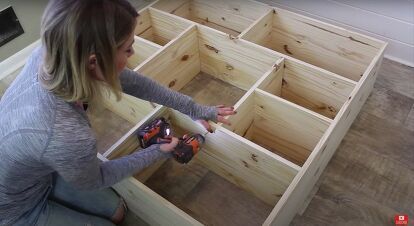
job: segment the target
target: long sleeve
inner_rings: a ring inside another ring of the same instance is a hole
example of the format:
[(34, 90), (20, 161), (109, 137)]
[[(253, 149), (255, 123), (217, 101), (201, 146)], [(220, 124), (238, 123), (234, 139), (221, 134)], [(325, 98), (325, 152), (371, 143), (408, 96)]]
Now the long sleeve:
[(126, 177), (136, 173), (160, 159), (169, 157), (170, 154), (163, 153), (160, 149), (160, 145), (153, 145), (145, 149), (137, 151), (129, 155), (116, 159), (104, 162), (101, 162), (96, 155), (96, 140), (90, 127), (89, 126), (84, 114), (75, 112), (69, 107), (59, 103), (58, 106), (61, 110), (57, 112), (54, 127), (51, 131), (49, 137), (49, 143), (46, 145), (45, 150), (41, 157), (41, 161), (58, 173), (66, 181), (79, 189), (97, 189), (111, 186)]
[(183, 113), (188, 115), (194, 119), (204, 119), (209, 120), (216, 121), (217, 117), (217, 111), (215, 107), (209, 106), (200, 105), (194, 102), (191, 97), (172, 90), (168, 88), (161, 85), (155, 81), (149, 78), (128, 69), (125, 69), (120, 76), (121, 84), (124, 92), (131, 95), (142, 99), (160, 104), (177, 110)]

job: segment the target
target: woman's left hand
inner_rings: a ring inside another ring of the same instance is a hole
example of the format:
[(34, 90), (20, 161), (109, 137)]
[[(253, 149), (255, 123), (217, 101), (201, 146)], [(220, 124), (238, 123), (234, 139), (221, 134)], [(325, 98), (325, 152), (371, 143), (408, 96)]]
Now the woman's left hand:
[[(234, 107), (228, 107), (224, 105), (219, 105), (217, 106), (216, 106), (218, 114), (217, 117), (217, 122), (220, 122), (227, 125), (231, 125), (230, 121), (225, 118), (225, 117), (230, 115), (234, 115), (238, 112), (234, 111)], [(209, 123), (205, 120), (198, 120), (209, 132), (213, 132)]]

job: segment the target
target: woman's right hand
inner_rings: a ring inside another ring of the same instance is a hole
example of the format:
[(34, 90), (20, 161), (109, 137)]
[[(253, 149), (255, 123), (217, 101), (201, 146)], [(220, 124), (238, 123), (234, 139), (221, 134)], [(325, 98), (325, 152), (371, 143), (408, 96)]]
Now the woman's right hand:
[(178, 138), (174, 137), (171, 137), (171, 142), (169, 143), (165, 143), (160, 145), (160, 148), (162, 152), (167, 153), (172, 152), (178, 144), (179, 141)]

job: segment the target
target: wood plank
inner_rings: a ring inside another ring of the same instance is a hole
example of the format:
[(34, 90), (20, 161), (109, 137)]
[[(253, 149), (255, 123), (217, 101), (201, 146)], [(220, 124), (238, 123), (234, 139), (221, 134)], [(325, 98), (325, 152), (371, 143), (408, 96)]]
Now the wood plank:
[(196, 23), (209, 27), (218, 31), (220, 31), (230, 35), (234, 37), (237, 37), (240, 33), (239, 31), (229, 28), (222, 26), (222, 25), (211, 22), (210, 22), (208, 18), (200, 18), (190, 15), (190, 17), (188, 17), (188, 19)]
[(154, 110), (157, 105), (137, 98), (133, 96), (123, 93), (120, 101), (117, 101), (115, 95), (110, 95), (105, 99), (103, 103), (107, 109), (123, 118), (125, 120), (133, 124), (137, 123), (147, 116), (152, 111)]
[(167, 13), (153, 8), (149, 8), (149, 10), (152, 22), (152, 25), (154, 36), (159, 37), (163, 39), (165, 39), (169, 41), (174, 39), (178, 36), (184, 31), (192, 25), (186, 21), (181, 19), (181, 18), (174, 17)]
[(131, 69), (131, 70), (135, 69), (138, 65), (144, 61), (160, 49), (161, 46), (152, 44), (146, 40), (138, 36), (135, 36), (134, 40), (135, 40), (133, 45), (132, 46), (134, 50), (135, 53), (129, 58), (128, 59), (127, 67)]
[(148, 7), (143, 9), (139, 11), (139, 16), (137, 17), (137, 21), (135, 29), (135, 35), (139, 36), (146, 31), (152, 27), (152, 23)]
[(233, 115), (227, 118), (231, 124), (232, 125), (223, 125), (224, 127), (233, 132), (241, 136), (245, 136), (248, 130), (251, 126), (253, 122), (254, 116), (255, 115), (253, 110), (254, 106), (254, 99), (253, 95), (254, 89), (251, 89), (243, 96), (235, 106), (234, 110), (238, 113), (235, 115)]
[(197, 75), (200, 71), (200, 61), (198, 47), (197, 31), (195, 26), (192, 26), (179, 36), (175, 41), (168, 44), (158, 54), (141, 65), (140, 67), (136, 68), (136, 71), (157, 81), (163, 85), (171, 88), (175, 90), (179, 90), (183, 87)]
[(368, 68), (357, 87), (352, 91), (351, 96), (340, 111), (337, 116), (315, 148), (303, 166), (301, 170), (294, 179), (267, 219), (263, 225), (287, 225), (293, 218), (305, 200), (328, 163), (345, 134), (368, 97), (373, 87), (386, 45), (385, 44)]
[(272, 28), (273, 10), (268, 9), (270, 10), (266, 13), (248, 28), (242, 33), (240, 34), (240, 38), (250, 41), (263, 46), (268, 47), (267, 45), (269, 44), (271, 40)]
[(268, 92), (277, 96), (282, 96), (282, 88), (283, 78), (285, 71), (284, 63), (285, 59), (283, 59), (279, 65), (275, 65), (275, 70), (274, 70), (269, 74), (266, 77), (257, 87), (258, 88)]
[(298, 165), (302, 165), (323, 135), (330, 124), (330, 121), (309, 112), (303, 110), (289, 103), (278, 97), (269, 94), (257, 89), (254, 95), (255, 101), (255, 109), (256, 113), (252, 129), (254, 130), (252, 139), (259, 144), (261, 144), (273, 151), (281, 154)]
[(174, 14), (178, 16), (184, 17), (187, 18), (184, 16), (175, 12), (180, 11), (182, 11), (178, 9), (184, 8), (188, 8), (185, 10), (189, 11), (189, 5), (191, 1), (189, 0), (173, 0), (175, 1), (167, 0), (160, 0), (153, 4), (152, 7), (163, 11), (166, 12)]
[(130, 177), (114, 185), (113, 188), (123, 197), (127, 204), (129, 209), (144, 220), (151, 225), (203, 225), (194, 219), (183, 211), (178, 208), (135, 179)]
[(91, 127), (95, 135), (97, 142), (97, 148), (98, 152), (102, 154), (106, 151), (134, 126), (134, 125), (116, 114), (105, 108), (101, 110), (93, 112), (88, 111), (88, 118), (91, 124)]
[(151, 113), (146, 116), (138, 123), (133, 127), (123, 136), (106, 151), (102, 156), (109, 159), (113, 159), (121, 157), (127, 155), (136, 150), (139, 146), (139, 144), (136, 133), (138, 129), (149, 121), (154, 119), (162, 115), (166, 114), (167, 108), (166, 108), (162, 106), (157, 106)]
[(247, 90), (275, 64), (280, 58), (277, 53), (270, 51), (265, 51), (253, 44), (245, 42), (239, 42), (238, 39), (234, 39), (223, 33), (215, 31), (210, 28), (203, 26), (198, 26), (199, 30), (199, 45), (201, 61), (201, 70), (205, 72), (242, 89)]
[[(129, 210), (133, 212), (137, 216), (138, 216), (150, 225), (202, 225), (202, 224), (157, 194), (139, 181), (132, 177), (129, 177), (112, 186), (126, 202)], [(102, 161), (109, 161), (109, 159), (98, 153), (97, 157)]]
[(260, 199), (267, 203), (272, 202), (273, 205), (278, 197), (276, 193), (279, 195), (283, 193), (284, 186), (288, 185), (291, 178), (299, 169), (299, 167), (260, 147), (244, 139), (221, 127), (217, 128), (214, 133), (209, 133), (200, 125), (194, 122), (187, 116), (172, 110), (172, 121), (177, 125), (192, 133), (200, 133), (205, 135), (206, 141), (201, 152), (195, 157), (208, 168), (223, 177), (240, 187), (254, 194)]
[[(240, 1), (233, 1), (229, 2), (212, 0), (213, 1), (193, 0), (191, 5), (192, 11), (192, 16), (198, 18), (217, 24), (223, 27), (228, 28), (235, 31), (239, 34), (251, 24), (254, 22), (251, 15), (248, 15), (248, 12), (244, 10), (245, 4), (241, 4)], [(258, 11), (256, 9), (250, 12)]]
[[(231, 125), (223, 125), (224, 127), (237, 134), (244, 137), (249, 138), (252, 131), (250, 128), (252, 127), (254, 116), (254, 111), (251, 110), (254, 109), (254, 93), (256, 88), (264, 86), (267, 84), (272, 87), (277, 85), (279, 81), (280, 83), (279, 87), (281, 87), (282, 75), (280, 71), (283, 70), (283, 60), (282, 58), (277, 61), (275, 65), (259, 79), (241, 99), (234, 105), (237, 114), (226, 118), (230, 121)], [(246, 135), (249, 134), (249, 136)]]
[[(280, 9), (276, 8), (273, 20), (272, 41), (272, 49), (281, 52), (335, 73), (356, 81), (358, 81), (378, 51), (381, 43), (375, 42), (357, 34), (343, 29), (340, 29), (330, 25)], [(319, 57), (314, 57), (316, 53)]]
[[(414, 45), (414, 36), (413, 23), (402, 21), (394, 17), (392, 18), (377, 14), (370, 10), (363, 10), (349, 5), (343, 1), (318, 0), (311, 3), (306, 2), (301, 4), (298, 2), (294, 2), (286, 0), (278, 0), (279, 4), (295, 8), (317, 16), (348, 25), (364, 30), (373, 34), (378, 34), (401, 43), (405, 43), (412, 46)], [(407, 16), (409, 10), (412, 18), (414, 15), (412, 12), (414, 8), (414, 3), (408, 4), (401, 4), (401, 2), (393, 1), (394, 4), (388, 3), (387, 5), (386, 1), (378, 1), (377, 4), (372, 4), (366, 3), (373, 7), (377, 6), (390, 9), (394, 8), (396, 14), (404, 15), (404, 10)]]
[(333, 119), (347, 99), (354, 88), (356, 83), (351, 80), (341, 78), (340, 76), (336, 76), (307, 66), (295, 61), (285, 60), (284, 76), (283, 79), (282, 97), (297, 104), (323, 115), (329, 118)]
[(214, 172), (247, 191), (248, 191), (269, 205), (274, 205), (289, 184), (292, 177), (296, 174), (298, 167), (274, 154), (238, 136), (223, 128), (218, 128), (214, 133), (206, 135), (206, 142), (202, 151), (198, 154), (197, 159)]

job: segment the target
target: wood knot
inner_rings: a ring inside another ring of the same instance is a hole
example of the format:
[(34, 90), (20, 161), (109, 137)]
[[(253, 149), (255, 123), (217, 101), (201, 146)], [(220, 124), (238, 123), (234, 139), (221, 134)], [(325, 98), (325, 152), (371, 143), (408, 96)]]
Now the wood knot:
[(258, 106), (262, 109), (264, 109), (264, 106), (262, 105)]
[(232, 40), (237, 39), (237, 36), (232, 36), (234, 35), (229, 34), (229, 39)]
[(185, 55), (180, 59), (183, 61), (184, 61), (188, 60), (189, 56), (190, 55)]
[(336, 86), (334, 85), (336, 85), (338, 84), (334, 81), (333, 80), (332, 85)]
[(228, 70), (233, 70), (234, 68), (234, 67), (228, 64), (226, 66), (227, 71)]
[(213, 51), (217, 53), (219, 52), (219, 50), (212, 46), (207, 44), (204, 44), (206, 48)]
[(335, 113), (336, 111), (334, 107), (332, 106), (328, 106), (328, 110), (331, 112)]
[(282, 79), (282, 86), (287, 86), (288, 84), (288, 83), (283, 77)]
[(168, 87), (170, 88), (174, 86), (175, 85), (177, 80), (175, 79), (169, 83)]
[(291, 55), (293, 55), (293, 53), (289, 51), (291, 50), (288, 49), (288, 45), (284, 45), (284, 48), (285, 52)]
[(233, 10), (238, 11), (240, 10), (237, 8), (233, 8)]
[(258, 156), (254, 154), (251, 154), (251, 159), (256, 162), (258, 162), (257, 158)]
[(266, 26), (269, 24), (265, 23), (264, 27), (268, 27)]
[(220, 18), (224, 21), (227, 20), (223, 17)]

